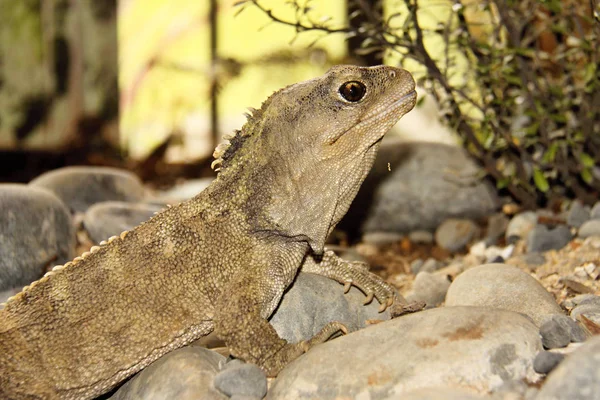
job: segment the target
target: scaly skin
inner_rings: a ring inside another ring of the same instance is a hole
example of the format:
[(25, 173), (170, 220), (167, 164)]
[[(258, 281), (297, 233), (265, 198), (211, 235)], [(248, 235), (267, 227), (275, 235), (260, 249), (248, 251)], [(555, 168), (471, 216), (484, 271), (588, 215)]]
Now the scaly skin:
[[(409, 73), (398, 68), (337, 66), (319, 78), (293, 85), (274, 93), (225, 146), (217, 148), (215, 166), (221, 170), (213, 184), (192, 200), (167, 209), (148, 221), (50, 273), (8, 301), (0, 313), (0, 399), (86, 399), (101, 395), (166, 353), (214, 331), (226, 343), (233, 355), (260, 366), (273, 376), (291, 360), (345, 327), (334, 321), (311, 340), (291, 345), (279, 337), (267, 320), (300, 268), (360, 287), (370, 300), (374, 295), (384, 308), (396, 299), (394, 289), (360, 265), (344, 262), (323, 249), (325, 239), (347, 210), (371, 166), (384, 133), (415, 104), (414, 82)], [(366, 91), (362, 97), (361, 83)]]

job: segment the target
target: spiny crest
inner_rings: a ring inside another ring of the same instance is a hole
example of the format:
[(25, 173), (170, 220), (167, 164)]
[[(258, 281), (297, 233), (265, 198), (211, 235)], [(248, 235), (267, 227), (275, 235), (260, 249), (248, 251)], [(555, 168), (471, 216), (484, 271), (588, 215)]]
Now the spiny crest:
[(231, 134), (227, 134), (223, 135), (224, 142), (218, 145), (214, 151), (213, 156), (215, 159), (211, 164), (211, 168), (217, 172), (221, 170), (221, 169), (228, 160), (232, 158), (235, 152), (241, 145), (247, 137), (251, 135), (254, 130), (248, 128), (257, 123), (262, 118), (262, 111), (254, 108), (248, 108), (248, 112), (245, 115), (247, 120), (241, 130), (236, 130)]
[(51, 276), (55, 275), (72, 266), (77, 264), (86, 259), (90, 255), (97, 252), (100, 249), (111, 243), (117, 239), (123, 240), (130, 231), (124, 231), (118, 236), (113, 236), (107, 240), (102, 242), (97, 246), (92, 246), (89, 251), (83, 253), (79, 256), (75, 257), (72, 261), (68, 262), (63, 265), (56, 265), (41, 278), (38, 280), (33, 282), (29, 285), (23, 287), (22, 291), (8, 298), (5, 303), (0, 303), (0, 309), (6, 306), (7, 304), (17, 300), (24, 296), (24, 294), (39, 284), (47, 281)]

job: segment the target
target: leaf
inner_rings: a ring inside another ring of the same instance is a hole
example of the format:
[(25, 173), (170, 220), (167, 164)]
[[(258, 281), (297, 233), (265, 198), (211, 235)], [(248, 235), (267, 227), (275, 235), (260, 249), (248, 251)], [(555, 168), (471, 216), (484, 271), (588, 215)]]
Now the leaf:
[(581, 161), (584, 166), (588, 168), (592, 168), (593, 167), (595, 163), (594, 160), (589, 154), (585, 153), (581, 153), (580, 158)]
[(533, 175), (533, 179), (536, 186), (541, 192), (546, 193), (549, 189), (549, 184), (545, 177), (543, 173), (539, 168), (535, 167), (534, 166)]
[(545, 163), (550, 163), (554, 161), (558, 148), (559, 147), (557, 142), (553, 142), (548, 148), (544, 154), (542, 161)]
[(588, 168), (584, 168), (580, 173), (582, 180), (588, 184), (591, 184), (593, 180), (593, 176), (590, 169)]

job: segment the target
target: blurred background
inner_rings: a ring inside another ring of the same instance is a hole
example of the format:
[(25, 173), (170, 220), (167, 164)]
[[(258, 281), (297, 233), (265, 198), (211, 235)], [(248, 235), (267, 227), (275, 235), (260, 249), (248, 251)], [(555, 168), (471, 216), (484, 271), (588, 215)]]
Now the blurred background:
[(166, 186), (176, 177), (197, 177), (213, 174), (208, 167), (212, 152), (222, 135), (243, 125), (245, 107), (257, 107), (270, 93), (286, 85), (322, 74), (333, 64), (348, 63), (363, 65), (387, 64), (404, 66), (413, 73), (421, 85), (419, 107), (402, 120), (392, 134), (409, 139), (429, 140), (465, 146), (497, 186), (525, 205), (544, 204), (554, 197), (573, 196), (586, 198), (586, 193), (597, 193), (600, 186), (600, 148), (598, 62), (598, 6), (595, 0), (312, 0), (279, 1), (195, 0), (19, 0), (0, 3), (0, 181), (26, 182), (48, 169), (77, 164), (106, 165), (130, 168), (145, 180)]

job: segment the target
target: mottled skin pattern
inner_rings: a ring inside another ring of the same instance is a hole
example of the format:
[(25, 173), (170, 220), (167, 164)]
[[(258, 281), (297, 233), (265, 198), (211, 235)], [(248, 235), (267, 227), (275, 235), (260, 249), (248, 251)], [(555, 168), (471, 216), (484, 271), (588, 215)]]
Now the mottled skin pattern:
[[(384, 133), (415, 104), (414, 82), (409, 73), (398, 68), (337, 66), (319, 78), (293, 85), (274, 93), (251, 117), (220, 157), (218, 177), (210, 187), (191, 200), (169, 208), (138, 227), (115, 238), (42, 278), (8, 301), (0, 313), (0, 399), (58, 399), (91, 398), (101, 394), (166, 353), (214, 331), (237, 357), (260, 366), (272, 376), (311, 346), (324, 341), (345, 327), (334, 321), (309, 341), (290, 344), (279, 337), (267, 320), (300, 269), (360, 287), (370, 301), (374, 295), (384, 308), (397, 300), (394, 289), (358, 263), (345, 262), (324, 249), (324, 240), (347, 210), (371, 166)], [(362, 82), (366, 91), (356, 102), (344, 99), (339, 88), (351, 81)]]

